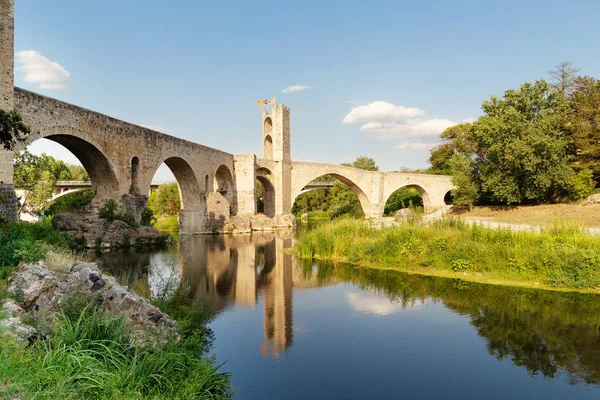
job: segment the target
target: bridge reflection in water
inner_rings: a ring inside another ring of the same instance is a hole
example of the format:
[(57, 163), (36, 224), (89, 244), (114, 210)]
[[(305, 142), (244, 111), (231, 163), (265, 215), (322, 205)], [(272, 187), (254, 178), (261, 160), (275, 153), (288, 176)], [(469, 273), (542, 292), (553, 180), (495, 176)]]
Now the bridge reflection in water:
[(244, 236), (198, 236), (187, 238), (180, 244), (181, 268), (181, 278), (190, 284), (193, 297), (209, 299), (220, 312), (234, 305), (254, 308), (258, 306), (261, 297), (264, 309), (264, 341), (260, 348), (264, 355), (271, 354), (274, 358), (291, 346), (293, 337), (292, 298), (292, 289), (294, 285), (292, 258), (289, 254), (285, 254), (283, 250), (291, 246), (292, 239), (289, 233), (280, 232), (276, 233), (263, 233)]

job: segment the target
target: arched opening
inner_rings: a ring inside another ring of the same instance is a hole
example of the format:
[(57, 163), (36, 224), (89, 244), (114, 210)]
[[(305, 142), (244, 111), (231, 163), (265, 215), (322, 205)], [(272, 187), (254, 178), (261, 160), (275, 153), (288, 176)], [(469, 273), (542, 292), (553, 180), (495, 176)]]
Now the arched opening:
[(265, 158), (268, 159), (273, 159), (273, 147), (272, 138), (270, 135), (266, 135), (264, 140), (263, 153)]
[(430, 212), (430, 201), (428, 193), (419, 185), (406, 185), (395, 190), (388, 198), (384, 207), (384, 215), (389, 216), (394, 216), (399, 210), (411, 208), (416, 212)]
[(336, 174), (326, 174), (318, 177), (306, 183), (302, 190), (296, 197), (293, 204), (292, 211), (295, 215), (300, 215), (307, 214), (307, 218), (318, 219), (332, 219), (340, 217), (352, 217), (359, 218), (365, 215), (365, 211), (370, 209), (370, 203), (365, 193), (351, 180), (343, 176)]
[(256, 203), (257, 207), (256, 212), (261, 213), (268, 217), (274, 217), (276, 213), (275, 204), (275, 190), (272, 181), (272, 176), (271, 171), (266, 168), (259, 168), (256, 173)]
[(444, 199), (444, 203), (447, 205), (453, 205), (453, 192), (451, 191), (449, 191), (445, 194)]
[(410, 209), (416, 212), (423, 212), (423, 199), (421, 193), (414, 187), (406, 186), (398, 189), (389, 196), (384, 207), (384, 216), (394, 216), (399, 210), (406, 209)]
[(209, 175), (206, 175), (205, 177), (204, 184), (204, 188), (205, 192), (209, 192), (210, 191), (209, 184)]
[(267, 117), (264, 121), (263, 132), (265, 135), (273, 133), (272, 132), (272, 119), (269, 117)]
[[(90, 212), (95, 208), (99, 208), (107, 199), (118, 199), (119, 184), (111, 163), (97, 147), (88, 141), (72, 135), (54, 134), (31, 142), (22, 150), (16, 153), (13, 166), (14, 170), (14, 185), (21, 203), (21, 216), (27, 220), (37, 220), (37, 217), (48, 213), (69, 212)], [(74, 180), (79, 190), (71, 190), (66, 194), (68, 189), (74, 187)], [(65, 194), (58, 199), (61, 193)]]
[(134, 156), (131, 161), (131, 179), (130, 194), (139, 194), (139, 167), (140, 161), (138, 157)]
[(193, 170), (187, 161), (178, 157), (171, 157), (166, 159), (157, 169), (152, 180), (153, 184), (158, 187), (149, 194), (146, 220), (161, 231), (171, 233), (188, 232), (193, 230), (195, 221), (186, 221), (184, 216), (195, 212), (206, 216), (206, 204)]
[(230, 213), (233, 215), (235, 212), (235, 207), (234, 203), (235, 199), (235, 191), (233, 177), (231, 172), (229, 168), (225, 165), (220, 165), (216, 171), (214, 177), (214, 191), (219, 193), (228, 201), (230, 209)]

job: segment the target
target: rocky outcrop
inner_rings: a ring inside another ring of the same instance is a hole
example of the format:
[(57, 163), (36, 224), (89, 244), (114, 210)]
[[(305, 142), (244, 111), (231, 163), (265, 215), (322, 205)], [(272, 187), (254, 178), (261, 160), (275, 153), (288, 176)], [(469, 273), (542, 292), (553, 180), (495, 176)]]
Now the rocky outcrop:
[(273, 227), (276, 229), (291, 229), (296, 228), (297, 224), (296, 217), (292, 214), (281, 214), (283, 215), (278, 215), (273, 218)]
[(52, 226), (66, 232), (73, 238), (84, 238), (86, 246), (90, 248), (99, 245), (103, 247), (108, 247), (112, 245), (137, 245), (141, 246), (148, 245), (153, 245), (161, 236), (158, 230), (152, 227), (144, 226), (133, 228), (123, 221), (117, 220), (110, 221), (97, 217), (96, 215), (83, 213), (79, 214), (63, 213), (59, 213), (54, 216), (52, 220)]
[(223, 227), (223, 233), (228, 234), (250, 233), (252, 230), (252, 224), (251, 217), (247, 215), (240, 215), (232, 217), (226, 221)]
[(582, 202), (582, 205), (586, 206), (587, 205), (591, 205), (600, 203), (600, 193), (596, 193), (591, 195)]
[(295, 216), (291, 214), (278, 215), (273, 218), (268, 217), (262, 214), (256, 214), (254, 215), (239, 215), (231, 217), (224, 222), (223, 228), (213, 232), (228, 234), (249, 233), (253, 231), (273, 231), (281, 229), (293, 229), (297, 226)]
[[(111, 276), (103, 275), (93, 263), (78, 262), (68, 266), (60, 272), (48, 269), (42, 261), (38, 263), (22, 267), (10, 280), (9, 292), (13, 298), (5, 301), (2, 307), (8, 317), (0, 322), (0, 327), (23, 340), (31, 339), (36, 334), (51, 335), (53, 325), (60, 319), (60, 312), (65, 301), (79, 300), (88, 298), (98, 302), (98, 312), (108, 312), (113, 315), (125, 317), (128, 328), (141, 341), (152, 339), (165, 340), (178, 335), (177, 325), (170, 317), (151, 304), (149, 300), (138, 295), (120, 284)], [(32, 323), (28, 325), (23, 322), (26, 314)], [(37, 329), (30, 325), (36, 325)]]

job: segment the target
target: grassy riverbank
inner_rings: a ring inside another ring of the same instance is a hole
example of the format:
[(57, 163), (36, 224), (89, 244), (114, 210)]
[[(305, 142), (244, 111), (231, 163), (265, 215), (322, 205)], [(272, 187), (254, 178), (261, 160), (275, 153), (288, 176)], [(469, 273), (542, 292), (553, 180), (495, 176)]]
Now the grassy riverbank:
[[(122, 317), (99, 312), (95, 299), (83, 299), (75, 293), (61, 303), (62, 313), (54, 327), (36, 325), (40, 318), (28, 318), (27, 324), (33, 324), (38, 332), (32, 343), (22, 343), (0, 329), (0, 398), (52, 398), (145, 399), (168, 398), (178, 399), (197, 398), (230, 398), (232, 393), (228, 375), (221, 373), (213, 358), (208, 355), (213, 337), (207, 326), (214, 314), (207, 302), (194, 302), (183, 284), (168, 298), (155, 300), (156, 305), (178, 322), (180, 329), (180, 337), (149, 344), (138, 343), (130, 334)], [(20, 262), (32, 263), (46, 258), (49, 266), (57, 255), (69, 258), (74, 244), (67, 235), (52, 228), (48, 220), (37, 224), (17, 223), (3, 225), (0, 234), (0, 306), (6, 297), (20, 295), (8, 293), (6, 279)], [(0, 320), (14, 316), (0, 308)]]
[(457, 219), (446, 219), (426, 224), (403, 225), (386, 228), (371, 227), (367, 222), (345, 220), (326, 225), (300, 234), (293, 249), (295, 255), (301, 258), (318, 258), (434, 276), (458, 277), (467, 280), (489, 283), (600, 292), (600, 238), (588, 235), (573, 226), (560, 226), (546, 230), (539, 234), (527, 232), (515, 232), (504, 229), (493, 229), (470, 225)]

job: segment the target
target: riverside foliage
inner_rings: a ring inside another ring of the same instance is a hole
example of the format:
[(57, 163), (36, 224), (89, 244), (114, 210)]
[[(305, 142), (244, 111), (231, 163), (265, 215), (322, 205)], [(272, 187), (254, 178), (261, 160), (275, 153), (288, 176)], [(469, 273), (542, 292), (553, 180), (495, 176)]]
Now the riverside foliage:
[(507, 283), (540, 284), (547, 287), (577, 289), (596, 289), (600, 287), (600, 254), (596, 251), (600, 245), (600, 238), (588, 234), (576, 227), (560, 226), (538, 233), (487, 228), (477, 225), (472, 225), (456, 219), (443, 219), (428, 224), (416, 223), (384, 228), (373, 227), (366, 222), (345, 220), (321, 226), (311, 231), (300, 233), (293, 250), (298, 257), (326, 259), (373, 266), (385, 267), (428, 275), (450, 275), (459, 274), (463, 277)]
[(27, 347), (10, 338), (0, 341), (0, 355), (3, 361), (0, 365), (0, 396), (31, 398), (153, 399), (158, 398), (186, 399), (191, 398), (230, 398), (231, 390), (228, 375), (217, 372), (220, 366), (215, 366), (212, 359), (206, 355), (210, 340), (206, 338), (203, 329), (206, 318), (202, 319), (202, 328), (184, 330), (180, 341), (171, 340), (146, 346), (135, 341), (127, 330), (124, 318), (100, 314), (91, 302), (82, 309), (63, 312), (61, 321), (56, 327), (50, 339), (40, 339)]

